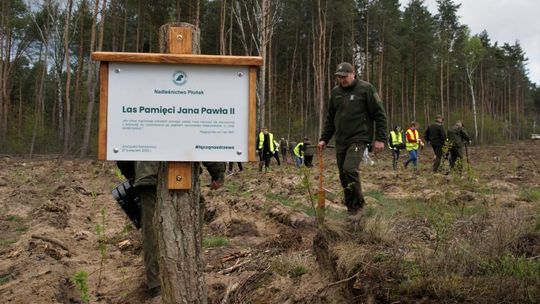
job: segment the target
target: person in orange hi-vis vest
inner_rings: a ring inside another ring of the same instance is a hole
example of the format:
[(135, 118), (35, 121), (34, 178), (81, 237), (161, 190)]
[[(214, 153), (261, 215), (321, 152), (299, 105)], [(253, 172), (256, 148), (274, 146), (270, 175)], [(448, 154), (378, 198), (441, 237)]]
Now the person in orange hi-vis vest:
[(412, 162), (415, 173), (417, 173), (417, 168), (418, 150), (420, 146), (425, 146), (419, 135), (418, 129), (419, 125), (417, 122), (413, 121), (410, 125), (406, 132), (406, 149), (409, 154), (409, 159), (404, 162), (404, 167), (407, 168), (408, 164)]

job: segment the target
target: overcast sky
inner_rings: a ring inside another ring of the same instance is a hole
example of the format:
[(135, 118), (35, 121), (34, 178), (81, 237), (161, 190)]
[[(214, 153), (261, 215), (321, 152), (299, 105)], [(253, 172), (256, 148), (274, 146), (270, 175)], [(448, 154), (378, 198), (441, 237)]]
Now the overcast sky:
[[(518, 40), (528, 59), (527, 65), (530, 80), (540, 86), (540, 0), (454, 0), (454, 4), (462, 3), (457, 13), (460, 18), (459, 23), (468, 25), (471, 30), (471, 35), (477, 34), (485, 29), (487, 32), (492, 44), (498, 41), (499, 46), (506, 42), (512, 45)], [(424, 0), (425, 4), (433, 15), (437, 13), (437, 7), (436, 0)], [(410, 0), (399, 0), (403, 10)]]

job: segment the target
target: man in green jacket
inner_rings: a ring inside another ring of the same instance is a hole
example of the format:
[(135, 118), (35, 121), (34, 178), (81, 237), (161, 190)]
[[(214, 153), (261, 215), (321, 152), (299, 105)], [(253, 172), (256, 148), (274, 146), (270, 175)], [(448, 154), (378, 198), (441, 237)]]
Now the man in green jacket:
[(451, 127), (448, 131), (448, 139), (450, 147), (449, 151), (450, 153), (450, 167), (453, 168), (457, 165), (457, 170), (462, 171), (462, 161), (457, 161), (463, 158), (463, 147), (468, 144), (469, 144), (471, 140), (469, 136), (465, 130), (462, 121), (457, 121), (454, 126)]
[[(336, 147), (336, 156), (341, 184), (344, 190), (344, 202), (350, 215), (355, 215), (361, 210), (365, 202), (362, 192), (359, 172), (359, 168), (366, 145), (373, 142), (373, 151), (377, 153), (383, 151), (386, 138), (386, 115), (380, 98), (372, 84), (356, 79), (353, 66), (348, 62), (338, 64), (336, 74), (338, 85), (332, 89), (328, 107), (324, 129), (321, 135), (318, 147), (321, 151), (327, 145), (333, 135), (335, 135)], [(372, 137), (375, 132), (375, 138)]]

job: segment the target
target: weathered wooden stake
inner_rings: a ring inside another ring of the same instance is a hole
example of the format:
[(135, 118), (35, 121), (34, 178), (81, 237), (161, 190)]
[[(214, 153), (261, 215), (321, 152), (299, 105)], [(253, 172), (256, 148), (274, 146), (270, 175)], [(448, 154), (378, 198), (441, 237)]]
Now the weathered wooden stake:
[[(202, 207), (200, 203), (199, 162), (169, 163), (161, 162), (158, 174), (157, 197), (156, 213), (154, 219), (154, 224), (156, 225), (159, 251), (159, 264), (162, 286), (162, 302), (171, 304), (182, 303), (207, 303), (207, 296), (202, 258)], [(165, 50), (160, 51), (164, 52), (182, 54), (199, 53), (199, 30), (186, 22), (180, 24), (169, 24), (162, 26), (160, 33), (166, 33), (166, 37), (161, 36), (162, 41), (167, 41)], [(177, 138), (178, 143), (182, 145), (182, 138)], [(166, 43), (161, 43), (162, 47)]]

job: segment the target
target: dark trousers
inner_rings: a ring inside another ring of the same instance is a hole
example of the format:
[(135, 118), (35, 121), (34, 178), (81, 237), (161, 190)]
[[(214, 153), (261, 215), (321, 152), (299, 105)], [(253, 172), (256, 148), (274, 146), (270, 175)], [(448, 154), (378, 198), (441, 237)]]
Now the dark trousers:
[(458, 163), (458, 159), (462, 159), (463, 155), (463, 152), (461, 147), (452, 147), (449, 152), (450, 152), (450, 167), (453, 168), (458, 164), (458, 167), (455, 169), (462, 170), (462, 165), (461, 161), (459, 162)]
[(313, 155), (305, 155), (304, 158), (304, 165), (307, 167), (313, 167)]
[(158, 242), (156, 236), (155, 226), (153, 222), (154, 212), (155, 214), (156, 196), (156, 186), (138, 186), (137, 189), (139, 192), (141, 200), (142, 237), (143, 257), (147, 287), (152, 288), (160, 286), (160, 281), (158, 259), (159, 252), (158, 251)]
[(394, 170), (397, 170), (397, 163), (399, 159), (400, 154), (400, 150), (396, 148), (394, 149), (392, 149), (392, 166)]
[(440, 166), (443, 153), (442, 148), (442, 146), (440, 146), (432, 145), (433, 150), (435, 155), (435, 158), (433, 162), (433, 173), (438, 172)]
[(360, 177), (359, 172), (359, 167), (363, 157), (363, 154), (366, 144), (362, 143), (351, 144), (345, 151), (337, 151), (336, 156), (341, 184), (344, 190), (344, 201), (349, 213), (355, 213), (364, 206), (365, 201), (362, 192)]
[(207, 169), (211, 177), (212, 182), (213, 181), (218, 181), (223, 182), (224, 180), (224, 175), (225, 171), (226, 163), (222, 162), (202, 162), (202, 163)]
[(278, 166), (280, 166), (280, 162), (279, 153), (280, 152), (276, 151), (272, 154), (272, 158), (273, 156), (277, 161)]
[(269, 151), (261, 151), (260, 154), (259, 171), (262, 171), (263, 164), (264, 162), (264, 166), (267, 170), (269, 168), (270, 160), (273, 154)]
[(287, 162), (287, 149), (285, 148), (281, 148), (282, 160), (285, 162)]
[[(228, 171), (232, 172), (233, 170), (233, 168), (234, 162), (229, 162), (228, 167)], [(242, 163), (241, 162), (237, 162), (237, 164), (240, 172), (241, 170), (242, 172), (243, 168)]]

